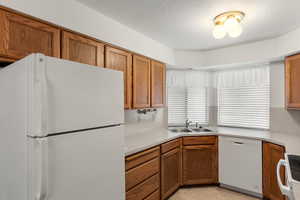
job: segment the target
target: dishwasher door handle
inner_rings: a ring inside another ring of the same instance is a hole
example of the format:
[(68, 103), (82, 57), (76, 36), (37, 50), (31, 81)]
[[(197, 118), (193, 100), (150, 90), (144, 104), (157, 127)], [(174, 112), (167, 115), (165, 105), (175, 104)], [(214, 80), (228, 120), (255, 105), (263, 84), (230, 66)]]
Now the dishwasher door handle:
[(243, 145), (245, 143), (241, 142), (234, 141), (232, 142), (236, 145)]

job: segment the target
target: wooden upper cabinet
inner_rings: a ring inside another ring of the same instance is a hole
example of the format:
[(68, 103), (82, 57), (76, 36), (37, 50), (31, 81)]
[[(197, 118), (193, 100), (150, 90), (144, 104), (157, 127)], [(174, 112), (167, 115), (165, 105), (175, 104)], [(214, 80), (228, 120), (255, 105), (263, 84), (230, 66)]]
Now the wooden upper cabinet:
[[(284, 195), (282, 195), (279, 187), (277, 182), (276, 169), (278, 163), (280, 159), (284, 159), (284, 154), (285, 150), (283, 146), (278, 145), (266, 142), (263, 142), (263, 196), (268, 199), (275, 200), (283, 200), (285, 199)], [(281, 172), (281, 179), (284, 183), (285, 177), (285, 173), (284, 168), (282, 168), (280, 174)]]
[(105, 49), (105, 67), (123, 72), (124, 82), (124, 107), (127, 109), (131, 108), (132, 100), (131, 102), (132, 96), (132, 56), (129, 52), (117, 49), (112, 47), (106, 46)]
[(133, 108), (145, 108), (150, 107), (150, 82), (151, 68), (150, 59), (147, 58), (142, 56), (134, 55), (133, 56)]
[(62, 34), (62, 58), (65, 59), (73, 61), (96, 66), (104, 67), (104, 44), (101, 43), (89, 38), (84, 37), (74, 33), (66, 32), (68, 31), (63, 31)]
[(151, 107), (163, 107), (165, 104), (165, 73), (166, 69), (165, 68), (165, 64), (155, 61), (151, 61)]
[(47, 55), (47, 56), (60, 57), (60, 30), (54, 27), (20, 15), (14, 14), (0, 9), (0, 56), (3, 57), (10, 58), (15, 60), (20, 59), (32, 53), (41, 53)]
[(300, 53), (296, 55), (290, 56), (285, 59), (285, 80), (286, 82), (285, 87), (286, 95), (286, 107), (292, 109), (300, 109)]

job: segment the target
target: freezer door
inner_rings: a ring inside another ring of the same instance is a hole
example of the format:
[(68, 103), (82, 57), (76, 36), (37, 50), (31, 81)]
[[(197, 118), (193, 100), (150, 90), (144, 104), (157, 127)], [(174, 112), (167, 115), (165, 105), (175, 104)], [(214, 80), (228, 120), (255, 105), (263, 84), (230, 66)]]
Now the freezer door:
[(44, 56), (40, 54), (36, 54), (31, 57), (35, 60), (34, 64), (29, 72), (29, 98), (28, 135), (33, 136), (46, 136), (51, 134), (69, 131), (86, 129), (123, 123), (124, 114), (123, 107), (123, 76), (122, 72), (107, 69), (50, 57)]
[(29, 195), (28, 200), (40, 200), (44, 199), (51, 200), (93, 200), (97, 199), (114, 200), (125, 200), (125, 185), (124, 150), (124, 141), (122, 127), (114, 127), (112, 128), (107, 128), (54, 136), (37, 139), (29, 139), (30, 158), (29, 175), (30, 173)]

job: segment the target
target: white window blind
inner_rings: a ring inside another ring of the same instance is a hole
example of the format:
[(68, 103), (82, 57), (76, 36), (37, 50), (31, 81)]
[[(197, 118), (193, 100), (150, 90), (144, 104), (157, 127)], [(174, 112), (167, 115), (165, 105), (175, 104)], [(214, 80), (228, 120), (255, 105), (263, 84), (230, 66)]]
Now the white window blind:
[(269, 129), (269, 119), (270, 95), (269, 72), (269, 67), (263, 67), (265, 68), (252, 69), (237, 71), (232, 71), (220, 73), (218, 79), (218, 125), (240, 127)]
[(208, 124), (208, 105), (206, 88), (168, 88), (168, 124), (179, 125), (184, 124), (185, 120), (190, 120), (194, 122), (197, 122), (201, 124)]
[(207, 96), (206, 89), (204, 88), (188, 88), (187, 91), (187, 118), (192, 121), (195, 122), (197, 122), (201, 124), (207, 124), (208, 122), (208, 111)]
[(171, 124), (182, 124), (185, 122), (186, 118), (186, 92), (184, 88), (168, 88), (168, 112), (168, 123)]

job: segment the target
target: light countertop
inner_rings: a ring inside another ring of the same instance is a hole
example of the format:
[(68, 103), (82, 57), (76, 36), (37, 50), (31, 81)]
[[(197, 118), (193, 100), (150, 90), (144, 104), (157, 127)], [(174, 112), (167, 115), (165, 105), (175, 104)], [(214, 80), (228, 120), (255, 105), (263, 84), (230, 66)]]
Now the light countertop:
[(130, 155), (144, 150), (152, 147), (166, 142), (183, 136), (197, 136), (216, 135), (238, 137), (252, 139), (256, 139), (273, 143), (285, 146), (287, 153), (296, 154), (300, 155), (300, 135), (290, 134), (278, 133), (260, 130), (247, 129), (239, 128), (215, 127), (208, 127), (214, 132), (204, 133), (199, 133), (195, 132), (189, 133), (175, 133), (163, 128), (158, 128), (148, 131), (133, 134), (125, 135), (125, 156)]
[[(300, 134), (294, 134), (280, 133), (258, 130), (238, 128), (216, 127), (207, 127), (214, 132), (204, 133), (199, 133), (195, 132), (189, 133), (176, 133), (172, 132), (167, 129), (159, 128), (154, 129), (150, 131), (146, 131), (125, 136), (125, 156), (130, 155), (144, 150), (166, 142), (183, 136), (199, 136), (214, 135), (235, 137), (251, 139), (265, 141), (285, 146), (286, 152), (287, 153), (300, 155)], [(300, 185), (297, 185), (294, 189), (294, 194), (296, 195), (296, 199), (298, 199), (300, 195)]]

